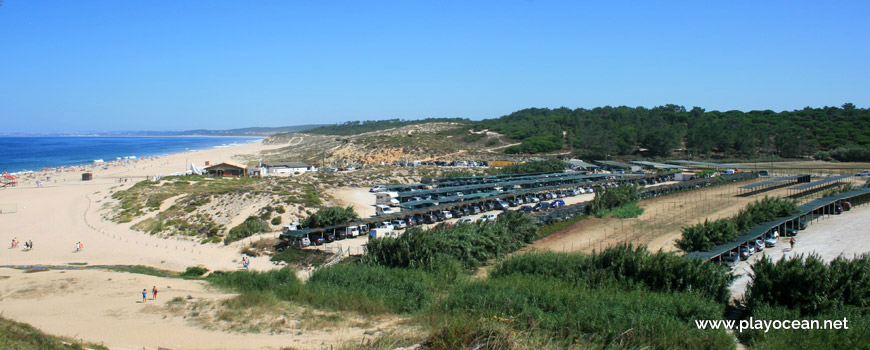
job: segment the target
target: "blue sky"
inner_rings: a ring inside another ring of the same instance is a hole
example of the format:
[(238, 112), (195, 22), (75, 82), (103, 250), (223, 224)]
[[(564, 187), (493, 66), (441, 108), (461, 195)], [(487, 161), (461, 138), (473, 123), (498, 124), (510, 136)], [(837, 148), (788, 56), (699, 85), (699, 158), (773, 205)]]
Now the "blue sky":
[(87, 1), (5, 0), (0, 8), (0, 110), (5, 132), (45, 132), (83, 130), (143, 130), (222, 129), (253, 126), (276, 126), (394, 118), (454, 117), (493, 118), (527, 107), (657, 106), (669, 103), (720, 110), (788, 110), (853, 102), (859, 107), (870, 107), (870, 28), (865, 21), (870, 2), (770, 1), (404, 1), (398, 2), (328, 1)]

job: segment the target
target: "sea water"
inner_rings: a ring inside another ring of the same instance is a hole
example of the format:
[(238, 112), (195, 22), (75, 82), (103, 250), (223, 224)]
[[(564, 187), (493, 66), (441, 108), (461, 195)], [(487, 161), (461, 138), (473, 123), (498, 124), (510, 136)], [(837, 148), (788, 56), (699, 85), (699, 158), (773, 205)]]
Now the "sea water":
[(219, 147), (225, 147), (254, 142), (260, 142), (263, 138), (237, 137), (0, 137), (0, 170), (10, 173), (31, 170), (38, 170), (54, 167), (93, 164), (95, 160), (113, 161), (117, 158), (156, 156)]

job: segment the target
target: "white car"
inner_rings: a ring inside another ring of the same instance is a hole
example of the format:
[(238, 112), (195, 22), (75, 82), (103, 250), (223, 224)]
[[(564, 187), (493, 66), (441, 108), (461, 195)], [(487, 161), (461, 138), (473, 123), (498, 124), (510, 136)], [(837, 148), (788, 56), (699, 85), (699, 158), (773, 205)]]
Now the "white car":
[(440, 212), (444, 215), (445, 220), (446, 219), (452, 219), (453, 217), (451, 212), (446, 210)]
[(393, 226), (397, 229), (405, 229), (407, 226), (406, 222), (404, 220), (398, 219), (392, 221)]
[(477, 220), (481, 221), (495, 221), (497, 218), (497, 216), (493, 214), (488, 214), (484, 215)]
[(457, 223), (473, 223), (474, 221), (473, 219), (466, 217), (458, 220)]
[(386, 186), (384, 185), (377, 185), (370, 188), (369, 192), (381, 192), (386, 191)]
[(382, 229), (390, 230), (394, 230), (395, 229), (391, 222), (382, 222), (377, 225), (377, 228)]

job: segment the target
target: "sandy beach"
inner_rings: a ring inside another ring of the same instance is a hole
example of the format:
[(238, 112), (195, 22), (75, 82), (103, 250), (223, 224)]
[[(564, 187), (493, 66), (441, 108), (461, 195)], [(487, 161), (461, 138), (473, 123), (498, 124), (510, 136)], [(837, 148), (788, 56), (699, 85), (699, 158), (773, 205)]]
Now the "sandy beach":
[[(163, 278), (126, 273), (92, 270), (73, 270), (30, 273), (8, 267), (32, 265), (144, 265), (181, 272), (189, 266), (202, 265), (211, 270), (241, 269), (239, 245), (206, 244), (174, 239), (163, 239), (129, 229), (129, 224), (117, 224), (101, 220), (99, 209), (111, 190), (125, 189), (146, 177), (185, 171), (190, 163), (201, 164), (233, 160), (234, 155), (249, 155), (282, 145), (264, 146), (260, 143), (175, 154), (116, 166), (93, 167), (93, 181), (81, 181), (81, 171), (33, 174), (40, 177), (51, 176), (41, 187), (25, 179), (19, 186), (0, 190), (0, 203), (15, 203), (18, 212), (0, 214), (0, 237), (6, 245), (0, 253), (0, 312), (5, 317), (30, 324), (51, 334), (65, 336), (106, 345), (113, 349), (155, 349), (159, 346), (174, 349), (222, 349), (299, 347), (304, 348), (319, 347), (324, 339), (340, 339), (330, 334), (297, 336), (258, 334), (233, 334), (191, 325), (180, 316), (166, 315), (161, 306), (173, 297), (190, 295), (197, 299), (218, 300), (232, 295), (208, 290), (205, 282)], [(141, 289), (161, 288), (160, 301), (141, 304)], [(267, 257), (251, 258), (251, 269), (260, 270), (275, 268)], [(23, 248), (24, 241), (33, 241), (34, 248), (28, 251)], [(22, 243), (16, 248), (10, 248), (14, 237)], [(81, 241), (85, 249), (77, 252), (74, 245)], [(119, 178), (130, 178), (128, 182), (117, 183)], [(351, 332), (344, 335), (351, 337), (362, 335)]]

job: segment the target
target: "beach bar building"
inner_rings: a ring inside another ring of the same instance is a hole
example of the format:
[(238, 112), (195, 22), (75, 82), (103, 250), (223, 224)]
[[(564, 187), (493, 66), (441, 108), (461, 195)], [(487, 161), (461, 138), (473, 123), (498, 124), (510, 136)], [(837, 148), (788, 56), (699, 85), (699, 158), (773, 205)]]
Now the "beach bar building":
[(211, 166), (205, 168), (206, 172), (209, 176), (220, 176), (218, 177), (229, 176), (240, 177), (247, 176), (247, 170), (245, 166), (237, 163), (231, 162), (224, 162)]

